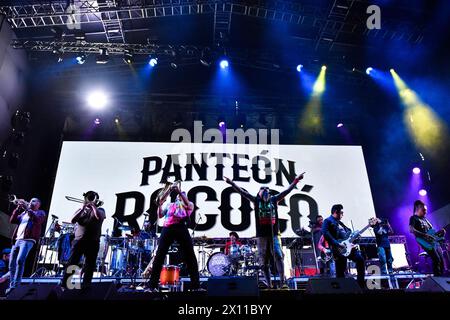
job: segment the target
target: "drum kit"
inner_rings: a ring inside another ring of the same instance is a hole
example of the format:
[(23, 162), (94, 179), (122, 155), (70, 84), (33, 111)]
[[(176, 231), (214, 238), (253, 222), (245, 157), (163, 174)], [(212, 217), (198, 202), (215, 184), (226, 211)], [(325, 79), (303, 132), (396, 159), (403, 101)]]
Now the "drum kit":
[[(157, 239), (145, 231), (141, 231), (138, 235), (125, 237), (111, 237), (108, 235), (101, 235), (99, 243), (99, 249), (97, 257), (97, 271), (100, 276), (123, 277), (135, 277), (139, 276), (150, 261), (156, 251), (157, 243)], [(75, 225), (71, 223), (65, 222), (59, 223), (56, 216), (47, 233), (47, 237), (42, 238), (41, 242), (39, 258), (37, 262), (39, 272), (35, 275), (57, 275), (62, 272), (70, 257), (71, 253), (71, 244), (75, 234)], [(131, 229), (127, 226), (123, 226), (121, 231), (128, 231)]]
[(228, 255), (219, 250), (225, 248), (225, 244), (200, 244), (200, 248), (199, 252), (200, 256), (199, 262), (200, 274), (204, 276), (253, 276), (258, 272), (257, 259), (257, 251), (256, 246), (247, 244), (241, 245), (230, 245)]

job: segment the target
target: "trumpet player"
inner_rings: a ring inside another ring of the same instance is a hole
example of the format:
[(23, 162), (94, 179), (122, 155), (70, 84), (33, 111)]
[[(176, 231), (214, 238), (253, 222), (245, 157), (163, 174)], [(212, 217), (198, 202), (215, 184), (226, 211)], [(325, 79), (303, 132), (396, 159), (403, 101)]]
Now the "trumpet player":
[(66, 268), (79, 264), (82, 256), (84, 255), (85, 261), (82, 273), (84, 273), (82, 287), (86, 288), (91, 284), (94, 271), (95, 271), (97, 257), (99, 250), (102, 225), (105, 218), (105, 212), (103, 208), (101, 208), (102, 202), (98, 200), (98, 194), (94, 191), (89, 191), (84, 194), (85, 199), (83, 206), (75, 212), (71, 222), (76, 224), (75, 231), (75, 236), (71, 248), (71, 254), (67, 263), (61, 286), (64, 288), (68, 288), (68, 283), (69, 278), (72, 274)]
[(18, 286), (21, 282), (27, 257), (29, 253), (38, 240), (41, 235), (42, 224), (45, 222), (46, 213), (42, 210), (40, 210), (41, 202), (38, 198), (32, 198), (29, 203), (21, 199), (16, 199), (12, 202), (17, 205), (10, 218), (10, 223), (17, 224), (17, 226), (13, 234), (13, 245), (11, 252), (9, 264), (10, 276), (10, 284), (6, 293), (8, 294)]

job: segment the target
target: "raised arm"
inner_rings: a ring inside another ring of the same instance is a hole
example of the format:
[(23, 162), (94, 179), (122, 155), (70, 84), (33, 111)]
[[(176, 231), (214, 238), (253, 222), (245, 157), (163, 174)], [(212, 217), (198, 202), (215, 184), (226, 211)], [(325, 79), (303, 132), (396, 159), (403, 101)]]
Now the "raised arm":
[(250, 194), (249, 192), (238, 186), (230, 179), (226, 177), (224, 177), (225, 182), (226, 182), (232, 186), (232, 188), (242, 195), (244, 197), (247, 199), (252, 202), (256, 202), (256, 197)]
[(10, 218), (10, 223), (13, 224), (20, 224), (19, 215), (23, 212), (23, 208), (19, 205), (14, 210)]
[(275, 196), (276, 197), (276, 201), (279, 202), (281, 201), (293, 190), (300, 180), (302, 180), (304, 177), (305, 172), (303, 172), (303, 173), (296, 177), (293, 182), (289, 185), (289, 187)]
[(181, 192), (181, 190), (176, 186), (172, 189), (179, 194), (182, 200), (185, 207), (189, 209), (189, 211), (191, 211), (195, 208), (194, 207), (193, 203), (189, 201), (185, 192)]

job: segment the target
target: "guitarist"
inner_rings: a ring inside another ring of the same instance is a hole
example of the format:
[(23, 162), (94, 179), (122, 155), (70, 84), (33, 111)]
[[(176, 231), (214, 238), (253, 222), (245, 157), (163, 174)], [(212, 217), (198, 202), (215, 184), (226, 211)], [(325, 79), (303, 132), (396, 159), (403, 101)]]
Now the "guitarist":
[[(425, 204), (420, 200), (416, 200), (414, 203), (414, 215), (410, 218), (409, 222), (410, 232), (414, 234), (418, 243), (424, 250), (429, 256), (432, 260), (433, 270), (434, 276), (442, 276), (444, 271), (444, 259), (442, 249), (439, 244), (435, 241), (435, 237), (427, 233), (434, 228), (432, 225), (426, 218), (427, 208)], [(445, 234), (445, 230), (443, 229), (438, 233)]]
[[(331, 216), (324, 220), (322, 231), (325, 238), (331, 246), (335, 260), (336, 272), (336, 277), (341, 278), (345, 277), (345, 272), (347, 264), (347, 258), (338, 252), (339, 247), (346, 247), (340, 242), (346, 239), (352, 230), (345, 226), (341, 221), (344, 213), (342, 204), (336, 204), (332, 206), (331, 212)], [(357, 283), (363, 288), (365, 288), (365, 261), (360, 251), (355, 248), (353, 248), (348, 258), (356, 263), (357, 273)]]

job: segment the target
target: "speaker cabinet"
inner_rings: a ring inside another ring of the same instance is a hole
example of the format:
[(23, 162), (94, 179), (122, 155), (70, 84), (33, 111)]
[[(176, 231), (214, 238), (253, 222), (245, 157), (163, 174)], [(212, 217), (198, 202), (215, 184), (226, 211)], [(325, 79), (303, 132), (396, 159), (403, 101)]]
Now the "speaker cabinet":
[(425, 280), (417, 291), (426, 292), (450, 292), (450, 277), (430, 277)]
[(24, 284), (20, 286), (15, 289), (7, 296), (7, 300), (57, 300), (61, 296), (62, 292), (61, 288), (57, 284), (45, 283), (34, 283), (30, 284)]
[(235, 296), (259, 296), (259, 291), (257, 279), (256, 277), (213, 277), (208, 280), (207, 288), (208, 296), (214, 297)]
[(362, 290), (354, 278), (331, 278), (329, 279), (310, 279), (306, 289), (306, 293), (311, 294), (351, 294), (362, 293)]
[(66, 289), (61, 296), (61, 300), (106, 300), (113, 299), (117, 294), (117, 290), (115, 282), (104, 282), (102, 283), (92, 283), (92, 285), (86, 288), (78, 289)]

